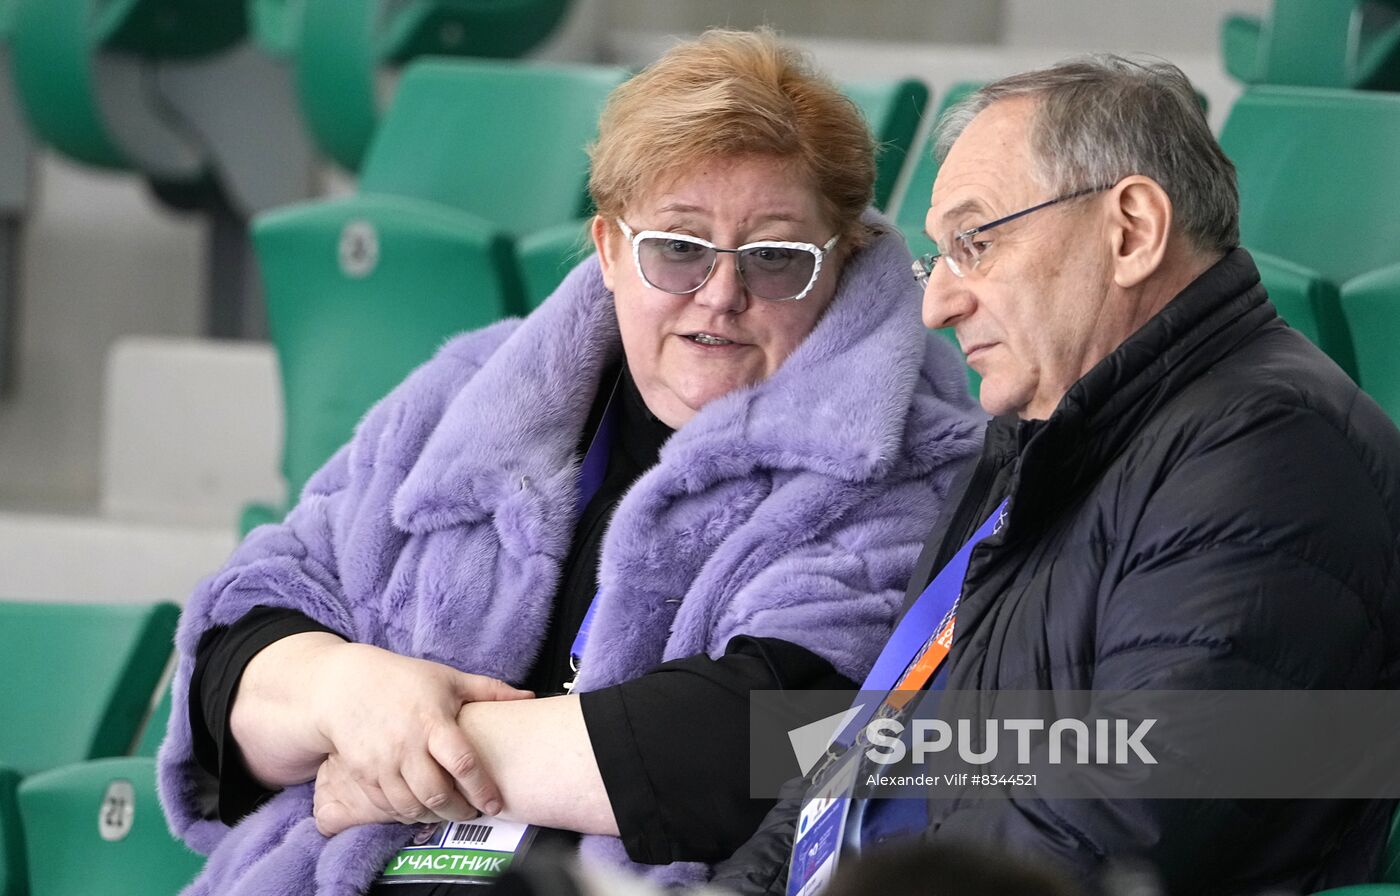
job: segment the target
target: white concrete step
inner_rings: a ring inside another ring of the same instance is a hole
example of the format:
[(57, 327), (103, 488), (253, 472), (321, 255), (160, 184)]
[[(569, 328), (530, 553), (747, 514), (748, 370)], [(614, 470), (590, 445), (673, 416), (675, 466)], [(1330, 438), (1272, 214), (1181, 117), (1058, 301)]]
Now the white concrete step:
[(104, 393), (99, 506), (89, 511), (0, 508), (0, 599), (106, 602), (185, 601), (199, 580), (218, 569), (236, 544), (236, 525), (241, 508), (249, 502), (281, 503), (284, 490), (278, 470), (282, 424), (275, 358), (269, 345), (191, 339), (137, 337), (120, 340), (109, 353)]
[(101, 460), (101, 515), (112, 519), (233, 528), (243, 506), (251, 501), (279, 504), (285, 490), (278, 470), (282, 436), (281, 403), (275, 354), (268, 343), (153, 337), (127, 337), (116, 342), (109, 353), (104, 388)]

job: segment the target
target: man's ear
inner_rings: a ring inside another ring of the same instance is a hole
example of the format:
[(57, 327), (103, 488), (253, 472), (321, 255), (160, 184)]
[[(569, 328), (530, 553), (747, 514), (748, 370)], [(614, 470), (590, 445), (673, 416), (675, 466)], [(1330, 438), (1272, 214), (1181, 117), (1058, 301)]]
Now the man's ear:
[(1115, 285), (1127, 289), (1139, 285), (1159, 269), (1166, 254), (1173, 224), (1173, 211), (1170, 199), (1160, 184), (1150, 178), (1134, 174), (1122, 180), (1111, 189), (1109, 202), (1110, 212), (1109, 224), (1113, 248), (1113, 272)]
[(612, 225), (600, 215), (594, 215), (590, 229), (592, 240), (599, 257), (602, 277), (605, 285), (610, 291), (614, 290), (614, 276), (617, 260), (616, 253), (617, 245), (615, 240), (610, 238), (614, 235)]

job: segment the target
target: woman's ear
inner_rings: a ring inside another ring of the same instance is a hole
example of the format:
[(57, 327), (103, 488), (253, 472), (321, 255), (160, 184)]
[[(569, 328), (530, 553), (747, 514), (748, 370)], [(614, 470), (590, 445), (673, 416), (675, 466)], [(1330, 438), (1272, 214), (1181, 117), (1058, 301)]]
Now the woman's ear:
[(595, 215), (592, 220), (591, 229), (591, 236), (599, 257), (602, 277), (606, 287), (610, 290), (614, 290), (614, 278), (616, 259), (616, 241), (612, 239), (614, 235), (612, 225), (600, 215)]
[(1112, 262), (1115, 284), (1124, 289), (1135, 287), (1146, 280), (1162, 266), (1173, 225), (1173, 211), (1170, 199), (1160, 184), (1148, 177), (1135, 175), (1122, 180), (1113, 190), (1110, 222), (1114, 250)]

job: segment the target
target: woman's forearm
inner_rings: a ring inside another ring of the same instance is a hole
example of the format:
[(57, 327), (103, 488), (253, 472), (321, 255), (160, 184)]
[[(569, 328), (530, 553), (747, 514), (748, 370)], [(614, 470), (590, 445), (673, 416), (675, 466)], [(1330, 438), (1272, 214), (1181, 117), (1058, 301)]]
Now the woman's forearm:
[(257, 653), (244, 670), (229, 714), (229, 730), (237, 744), (249, 772), (263, 785), (276, 788), (311, 780), (330, 751), (331, 744), (318, 724), (317, 708), (322, 677), (328, 668), (331, 651), (352, 646), (336, 635), (323, 632), (304, 632), (280, 639)]
[(456, 816), (472, 810), (459, 804), (457, 790), (477, 808), (494, 807), (499, 798), (489, 780), (476, 771), (477, 760), (455, 721), (464, 704), (474, 701), (518, 701), (533, 696), (495, 679), (466, 673), (436, 662), (401, 655), (375, 646), (345, 641), (333, 634), (310, 632), (288, 636), (261, 650), (245, 668), (230, 715), (230, 730), (243, 754), (248, 771), (265, 786), (276, 788), (311, 780), (333, 752), (353, 779), (366, 788), (375, 807), (412, 819), (440, 807)]
[(618, 826), (594, 755), (578, 698), (572, 695), (506, 703), (474, 703), (464, 706), (458, 716), (459, 725), (472, 743), (485, 772), (497, 785), (503, 799), (502, 818), (591, 834), (618, 835)]

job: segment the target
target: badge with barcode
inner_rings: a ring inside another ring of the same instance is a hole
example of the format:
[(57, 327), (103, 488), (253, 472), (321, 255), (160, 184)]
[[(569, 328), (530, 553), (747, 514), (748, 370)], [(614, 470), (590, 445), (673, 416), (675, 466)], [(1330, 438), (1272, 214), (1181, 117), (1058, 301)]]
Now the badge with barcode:
[(861, 756), (861, 750), (851, 749), (822, 774), (806, 796), (799, 816), (790, 863), (786, 896), (817, 896), (829, 884), (838, 864)]
[(413, 842), (394, 856), (377, 881), (385, 884), (435, 883), (490, 884), (521, 858), (534, 838), (535, 828), (525, 824), (482, 817), (468, 822), (444, 822), (418, 826)]

